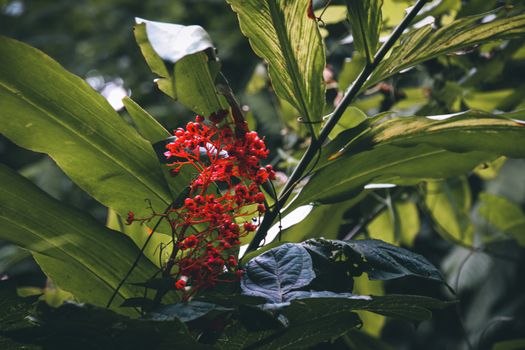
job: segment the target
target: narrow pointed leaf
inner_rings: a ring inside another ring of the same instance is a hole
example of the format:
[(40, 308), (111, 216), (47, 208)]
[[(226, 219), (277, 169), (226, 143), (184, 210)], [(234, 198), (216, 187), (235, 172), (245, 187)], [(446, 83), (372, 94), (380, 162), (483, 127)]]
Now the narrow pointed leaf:
[(136, 127), (137, 130), (141, 136), (153, 144), (160, 141), (165, 139), (171, 136), (171, 135), (158, 121), (134, 101), (127, 96), (122, 100), (127, 111)]
[[(525, 33), (525, 14), (519, 14), (512, 16), (504, 17), (504, 10), (497, 10), (491, 12), (459, 19), (437, 30), (433, 30), (432, 24), (410, 31), (402, 36), (398, 45), (394, 47), (389, 57), (380, 63), (366, 84), (366, 86), (370, 86), (395, 74), (430, 59), (490, 41), (515, 38)], [(483, 23), (483, 19), (497, 14), (496, 19)]]
[(310, 0), (289, 1), (285, 0), (227, 0), (234, 11), (238, 14), (241, 30), (248, 38), (252, 47), (256, 54), (268, 62), (269, 66), (269, 74), (274, 88), (278, 96), (290, 103), (305, 121), (319, 121), (323, 112), (325, 97), (325, 88), (322, 75), (325, 64), (324, 46), (315, 20), (308, 17), (307, 12)]
[(378, 46), (382, 20), (381, 9), (383, 0), (346, 0), (348, 15), (352, 28), (352, 33), (356, 49), (362, 53), (367, 58), (368, 62), (372, 62)]

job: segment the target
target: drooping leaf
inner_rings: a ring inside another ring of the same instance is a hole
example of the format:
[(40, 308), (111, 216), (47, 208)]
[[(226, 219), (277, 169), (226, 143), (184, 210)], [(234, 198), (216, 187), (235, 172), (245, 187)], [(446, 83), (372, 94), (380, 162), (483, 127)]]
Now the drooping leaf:
[(376, 52), (379, 41), (379, 36), (381, 31), (382, 17), (381, 9), (383, 0), (366, 0), (362, 1), (350, 0), (346, 0), (348, 15), (352, 28), (352, 33), (356, 49), (366, 56), (368, 62), (372, 62), (374, 56)]
[(474, 228), (469, 216), (472, 201), (471, 196), (470, 185), (465, 177), (461, 177), (440, 181), (427, 182), (425, 186), (425, 206), (430, 214), (438, 231), (444, 238), (463, 245), (471, 246), (473, 242)]
[[(393, 48), (390, 55), (379, 64), (365, 86), (371, 86), (394, 74), (440, 55), (450, 53), (486, 42), (517, 37), (525, 32), (525, 14), (519, 14), (503, 18), (504, 11), (497, 10), (490, 12), (459, 19), (434, 31), (431, 24), (427, 25), (404, 34), (400, 39), (399, 44)], [(497, 18), (483, 23), (483, 19), (493, 15)]]
[(266, 298), (270, 303), (280, 303), (285, 301), (285, 294), (290, 291), (306, 286), (315, 278), (315, 274), (312, 268), (312, 261), (310, 256), (306, 249), (298, 245), (288, 243), (272, 249), (250, 260), (245, 266), (245, 272), (241, 281), (241, 286), (243, 294), (253, 296), (258, 296)]
[(405, 249), (384, 242), (379, 240), (352, 240), (348, 241), (319, 239), (311, 239), (302, 244), (313, 253), (323, 256), (331, 261), (335, 261), (340, 257), (345, 257), (350, 271), (355, 276), (359, 276), (365, 271), (371, 280), (388, 280), (411, 276), (423, 278), (440, 282), (443, 282), (443, 278), (440, 272), (426, 259), (422, 256)]
[(156, 210), (161, 211), (171, 202), (170, 192), (161, 172), (155, 155), (150, 144), (146, 141), (114, 111), (107, 101), (80, 78), (70, 73), (43, 53), (20, 42), (2, 37), (0, 43), (2, 50), (0, 57), (0, 132), (15, 143), (33, 151), (47, 153), (70, 178), (84, 190), (105, 205), (114, 209), (124, 217), (130, 210), (143, 217), (152, 214), (143, 201), (148, 199)]
[[(110, 230), (99, 224), (91, 217), (71, 207), (62, 204), (43, 192), (27, 180), (4, 166), (0, 166), (0, 178), (3, 185), (0, 189), (0, 238), (14, 243), (31, 251), (44, 272), (62, 289), (71, 293), (80, 301), (105, 306), (116, 287), (128, 271), (139, 252), (131, 240), (120, 233)], [(144, 258), (137, 265), (128, 282), (148, 280), (158, 269)], [(113, 305), (115, 308), (126, 298), (142, 295), (143, 289), (125, 283), (121, 288)], [(125, 313), (136, 314), (131, 310), (124, 310)]]
[(514, 238), (521, 246), (525, 246), (525, 215), (518, 205), (503, 197), (488, 193), (480, 193), (480, 203), (479, 212), (493, 227)]
[(126, 109), (134, 123), (138, 132), (148, 141), (153, 144), (160, 141), (165, 139), (171, 136), (171, 135), (158, 121), (134, 101), (130, 98), (126, 96), (122, 101)]
[(226, 106), (225, 102), (221, 102), (216, 90), (214, 82), (218, 71), (219, 64), (213, 52), (213, 45), (209, 36), (203, 28), (195, 25), (187, 26), (145, 20), (140, 18), (136, 18), (135, 35), (136, 40), (151, 70), (160, 77), (156, 81), (160, 90), (198, 114), (207, 116)]
[(268, 62), (269, 66), (269, 74), (274, 88), (278, 96), (290, 103), (304, 120), (311, 122), (320, 120), (323, 112), (325, 97), (325, 88), (322, 75), (325, 64), (324, 46), (315, 20), (308, 17), (307, 12), (310, 0), (289, 1), (285, 0), (227, 0), (234, 11), (238, 14), (241, 30), (248, 38), (252, 47), (256, 54)]
[(525, 123), (518, 120), (477, 112), (466, 112), (453, 115), (426, 117), (398, 117), (381, 122), (373, 119), (368, 124), (362, 123), (357, 127), (341, 133), (323, 148), (324, 153), (313, 176), (295, 200), (291, 208), (313, 202), (330, 203), (341, 201), (361, 192), (366, 184), (371, 182), (384, 183), (413, 184), (426, 179), (439, 179), (462, 175), (480, 163), (492, 160), (498, 156), (525, 157), (525, 145), (522, 141), (525, 136)]

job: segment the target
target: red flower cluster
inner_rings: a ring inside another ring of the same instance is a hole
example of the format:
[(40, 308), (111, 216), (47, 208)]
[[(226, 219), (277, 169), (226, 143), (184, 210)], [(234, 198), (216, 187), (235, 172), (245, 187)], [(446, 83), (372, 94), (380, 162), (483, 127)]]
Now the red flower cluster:
[[(242, 236), (256, 230), (257, 226), (251, 222), (252, 218), (265, 212), (265, 197), (258, 187), (268, 180), (276, 177), (271, 166), (261, 167), (260, 162), (268, 156), (268, 151), (263, 140), (254, 132), (249, 132), (244, 124), (228, 123), (226, 119), (227, 112), (223, 111), (210, 116), (206, 122), (203, 117), (197, 116), (195, 122), (188, 123), (185, 129), (179, 127), (175, 132), (176, 140), (166, 146), (165, 155), (170, 162), (172, 174), (177, 175), (184, 166), (194, 167), (197, 174), (190, 186), (190, 193), (180, 208), (173, 208), (166, 214), (174, 233), (176, 256), (172, 262), (177, 269), (173, 272), (176, 277), (176, 289), (184, 290), (184, 299), (188, 298), (199, 290), (210, 288), (219, 282), (228, 280), (222, 277), (226, 272), (238, 277), (243, 273), (238, 268), (235, 253)], [(130, 215), (128, 221), (139, 220)]]

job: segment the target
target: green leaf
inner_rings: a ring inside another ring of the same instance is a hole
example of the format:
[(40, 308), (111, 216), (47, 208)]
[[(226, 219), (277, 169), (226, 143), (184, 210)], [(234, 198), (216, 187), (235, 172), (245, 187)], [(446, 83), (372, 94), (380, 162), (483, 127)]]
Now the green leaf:
[(344, 297), (328, 297), (301, 299), (290, 302), (292, 305), (303, 304), (309, 306), (318, 308), (325, 307), (333, 310), (352, 311), (363, 310), (394, 318), (419, 322), (430, 319), (432, 315), (430, 310), (437, 309), (442, 309), (450, 305), (452, 302), (444, 302), (430, 297), (411, 295), (391, 295), (383, 296), (360, 296)]
[(269, 74), (274, 88), (278, 96), (287, 101), (297, 110), (302, 118), (309, 122), (320, 121), (322, 116), (325, 102), (325, 86), (323, 82), (323, 72), (325, 65), (324, 46), (315, 20), (308, 18), (307, 10), (311, 0), (299, 0), (295, 1), (281, 0), (227, 0), (233, 10), (238, 14), (241, 30), (248, 38), (252, 47), (256, 54), (268, 62), (269, 66)]
[(114, 209), (123, 217), (131, 210), (139, 216), (148, 216), (152, 213), (146, 206), (144, 200), (149, 199), (156, 210), (161, 211), (171, 202), (170, 192), (159, 168), (159, 164), (151, 145), (145, 140), (113, 110), (107, 101), (80, 78), (68, 72), (56, 62), (41, 52), (15, 40), (0, 37), (2, 52), (0, 56), (0, 132), (19, 146), (38, 152), (47, 153), (69, 177), (83, 189), (103, 204)]
[(213, 349), (211, 346), (200, 344), (191, 336), (183, 323), (176, 320), (165, 322), (160, 322), (147, 320), (133, 319), (117, 314), (109, 310), (95, 307), (91, 305), (65, 304), (58, 308), (52, 308), (41, 302), (33, 318), (38, 324), (33, 327), (11, 332), (10, 336), (16, 340), (44, 345), (45, 348), (60, 349), (147, 349), (166, 349), (170, 348), (195, 349)]
[[(364, 87), (371, 86), (403, 70), (407, 69), (425, 61), (441, 55), (451, 53), (473, 46), (490, 41), (518, 37), (525, 32), (525, 14), (519, 14), (502, 18), (503, 10), (495, 11), (459, 19), (434, 31), (432, 24), (413, 30), (401, 36), (399, 43), (391, 52), (389, 56), (378, 65)], [(500, 17), (488, 22), (482, 23), (482, 19), (495, 14)]]
[[(136, 40), (150, 69), (160, 77), (156, 81), (160, 90), (198, 114), (206, 116), (227, 106), (217, 94), (214, 83), (215, 78), (218, 72), (218, 61), (213, 52), (213, 45), (209, 36), (203, 28), (195, 25), (187, 26), (145, 20), (140, 18), (136, 18), (135, 35)], [(211, 60), (206, 52), (210, 52)]]
[(367, 228), (370, 238), (379, 239), (391, 244), (399, 245), (401, 243), (407, 246), (412, 246), (420, 228), (420, 224), (419, 215), (416, 204), (410, 201), (396, 201), (391, 208), (386, 209), (379, 214), (375, 219), (371, 221)]
[(381, 0), (346, 0), (348, 15), (352, 28), (352, 33), (356, 49), (366, 57), (368, 62), (372, 62), (378, 46), (381, 29), (382, 19), (381, 9), (383, 1)]
[[(140, 252), (130, 239), (120, 233), (110, 230), (99, 224), (91, 217), (69, 206), (64, 205), (43, 192), (27, 180), (4, 166), (0, 166), (0, 178), (3, 185), (0, 189), (0, 239), (7, 240), (31, 251), (44, 272), (62, 289), (72, 293), (78, 300), (102, 306), (106, 305), (115, 288), (125, 275)], [(151, 277), (158, 270), (145, 259), (141, 259), (128, 281), (144, 281)], [(143, 289), (125, 283), (119, 291), (114, 307), (127, 298), (143, 295)], [(132, 310), (126, 310), (125, 313), (135, 314)]]
[(425, 183), (425, 191), (424, 200), (425, 206), (437, 227), (437, 231), (445, 238), (453, 242), (467, 246), (472, 246), (474, 234), (474, 226), (471, 221), (469, 215), (472, 203), (470, 187), (466, 177), (461, 177), (440, 181), (433, 181)]
[(134, 123), (137, 130), (141, 136), (153, 144), (157, 142), (165, 139), (171, 136), (171, 135), (158, 121), (134, 101), (130, 98), (125, 96), (122, 101), (126, 109)]
[(332, 203), (344, 200), (363, 191), (364, 186), (372, 182), (381, 183), (414, 184), (423, 180), (447, 178), (462, 175), (481, 163), (492, 160), (502, 155), (516, 158), (525, 156), (525, 147), (522, 141), (525, 136), (525, 123), (518, 120), (476, 112), (466, 112), (453, 115), (426, 117), (398, 117), (379, 122), (373, 118), (355, 128), (341, 133), (323, 148), (324, 153), (312, 177), (294, 201), (290, 209), (313, 202)]
[(233, 309), (220, 306), (212, 303), (199, 301), (190, 301), (167, 305), (163, 305), (153, 310), (145, 316), (149, 319), (157, 321), (167, 321), (178, 320), (182, 322), (189, 322), (204, 316), (212, 311), (228, 311)]
[(151, 229), (145, 225), (138, 222), (135, 222), (130, 225), (112, 209), (108, 209), (106, 223), (106, 227), (112, 230), (118, 231), (130, 237), (136, 245), (138, 247), (143, 247), (149, 236), (150, 239), (148, 244), (143, 251), (144, 256), (146, 257), (154, 264), (158, 267), (169, 258), (170, 250), (171, 236), (169, 235), (157, 233), (153, 233), (153, 237), (150, 237)]
[(262, 350), (306, 349), (322, 342), (332, 341), (347, 333), (350, 330), (359, 326), (362, 323), (357, 314), (339, 308), (335, 305), (328, 303), (324, 300), (319, 303), (301, 300), (282, 310), (282, 314), (289, 320), (290, 326), (284, 330), (279, 337), (271, 337), (260, 342), (261, 346), (255, 348)]
[[(345, 338), (345, 342), (349, 347), (350, 350), (395, 350), (377, 337), (368, 335), (367, 333), (361, 330), (351, 330)], [(363, 324), (366, 326), (366, 319)]]
[(480, 203), (479, 212), (493, 227), (514, 238), (521, 246), (525, 246), (525, 215), (519, 206), (503, 197), (488, 193), (480, 193)]
[(422, 256), (405, 249), (384, 242), (379, 240), (352, 240), (348, 241), (336, 240), (327, 240), (322, 238), (309, 240), (303, 243), (305, 247), (314, 254), (322, 256), (335, 263), (339, 258), (344, 257), (350, 272), (353, 276), (358, 276), (366, 272), (370, 280), (387, 280), (396, 279), (409, 276), (423, 278), (440, 282), (444, 282), (441, 273), (426, 259)]
[(312, 260), (306, 249), (301, 246), (294, 244), (288, 243), (272, 249), (256, 257), (248, 262), (244, 267), (245, 272), (241, 281), (241, 287), (244, 295), (265, 297), (270, 303), (280, 303), (285, 301), (285, 294), (293, 290), (306, 286), (315, 278), (315, 274), (312, 268)]
[(26, 317), (33, 309), (38, 296), (27, 297), (23, 298), (17, 295), (16, 286), (12, 281), (6, 280), (8, 281), (0, 281), (0, 309), (3, 311), (0, 314), (0, 348), (7, 350), (13, 349), (26, 349), (31, 350), (42, 349), (38, 346), (32, 345), (23, 346), (24, 341), (16, 341), (11, 339), (10, 335), (12, 332), (27, 328), (32, 326), (32, 324)]

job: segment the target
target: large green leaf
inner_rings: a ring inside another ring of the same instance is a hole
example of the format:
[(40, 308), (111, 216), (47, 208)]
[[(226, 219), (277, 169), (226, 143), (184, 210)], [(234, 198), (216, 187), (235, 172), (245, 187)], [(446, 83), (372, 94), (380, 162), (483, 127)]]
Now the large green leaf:
[(401, 117), (389, 119), (383, 122), (364, 123), (356, 128), (341, 133), (331, 142), (324, 147), (324, 154), (313, 176), (292, 204), (292, 208), (312, 202), (330, 203), (344, 200), (361, 192), (366, 184), (373, 182), (386, 183), (413, 184), (425, 179), (439, 179), (462, 175), (481, 163), (492, 160), (501, 155), (518, 158), (525, 157), (525, 145), (523, 141), (525, 134), (525, 124), (520, 121), (497, 116), (473, 112), (466, 112), (455, 115), (428, 117)]
[(162, 211), (171, 201), (170, 193), (159, 167), (159, 163), (150, 144), (145, 140), (114, 111), (107, 101), (80, 78), (68, 72), (56, 62), (41, 52), (15, 40), (0, 36), (0, 132), (17, 144), (34, 151), (47, 153), (69, 177), (88, 193), (105, 205), (114, 209), (124, 216), (131, 210), (139, 216), (147, 216), (151, 214), (144, 201), (149, 199), (156, 211)]
[(151, 70), (159, 76), (156, 82), (160, 90), (198, 114), (206, 116), (222, 108), (227, 106), (218, 95), (214, 85), (214, 81), (219, 69), (219, 63), (212, 51), (209, 57), (205, 51), (213, 50), (213, 45), (209, 36), (203, 28), (195, 25), (189, 26), (150, 21), (138, 18), (134, 31), (136, 40)]
[(350, 0), (346, 0), (349, 18), (352, 28), (352, 33), (356, 49), (362, 53), (367, 59), (371, 63), (376, 52), (379, 41), (379, 37), (381, 29), (382, 20), (381, 9), (383, 0), (366, 0), (362, 1)]
[(485, 42), (516, 37), (525, 33), (525, 14), (520, 14), (503, 18), (499, 18), (483, 23), (484, 18), (494, 15), (501, 17), (504, 11), (500, 10), (459, 19), (437, 30), (433, 30), (432, 24), (410, 31), (402, 36), (398, 45), (394, 48), (389, 56), (379, 64), (365, 86), (370, 86), (396, 73), (414, 66), (417, 64), (441, 55), (461, 50)]
[(437, 230), (444, 238), (463, 245), (472, 246), (474, 233), (474, 226), (470, 220), (469, 213), (472, 201), (469, 183), (465, 177), (461, 177), (440, 181), (430, 181), (425, 184), (425, 194), (424, 199), (425, 205), (429, 213), (436, 225)]
[[(140, 252), (130, 239), (97, 223), (94, 219), (78, 210), (62, 204), (43, 192), (30, 182), (6, 167), (0, 165), (0, 177), (2, 185), (0, 189), (0, 239), (7, 240), (31, 251), (44, 272), (62, 289), (71, 292), (78, 300), (102, 306), (107, 303), (114, 290), (125, 275)], [(132, 282), (143, 282), (156, 273), (157, 268), (145, 259), (141, 259), (128, 280)], [(117, 307), (124, 299), (142, 295), (144, 290), (126, 283), (121, 288), (113, 306)]]
[(311, 122), (320, 120), (323, 112), (325, 97), (325, 88), (322, 75), (325, 63), (324, 47), (318, 29), (316, 21), (308, 17), (307, 12), (310, 0), (299, 0), (295, 1), (283, 0), (227, 0), (234, 11), (238, 14), (241, 30), (248, 38), (252, 47), (256, 54), (267, 61), (269, 65), (269, 74), (274, 88), (278, 96), (287, 101), (296, 108), (303, 119)]

